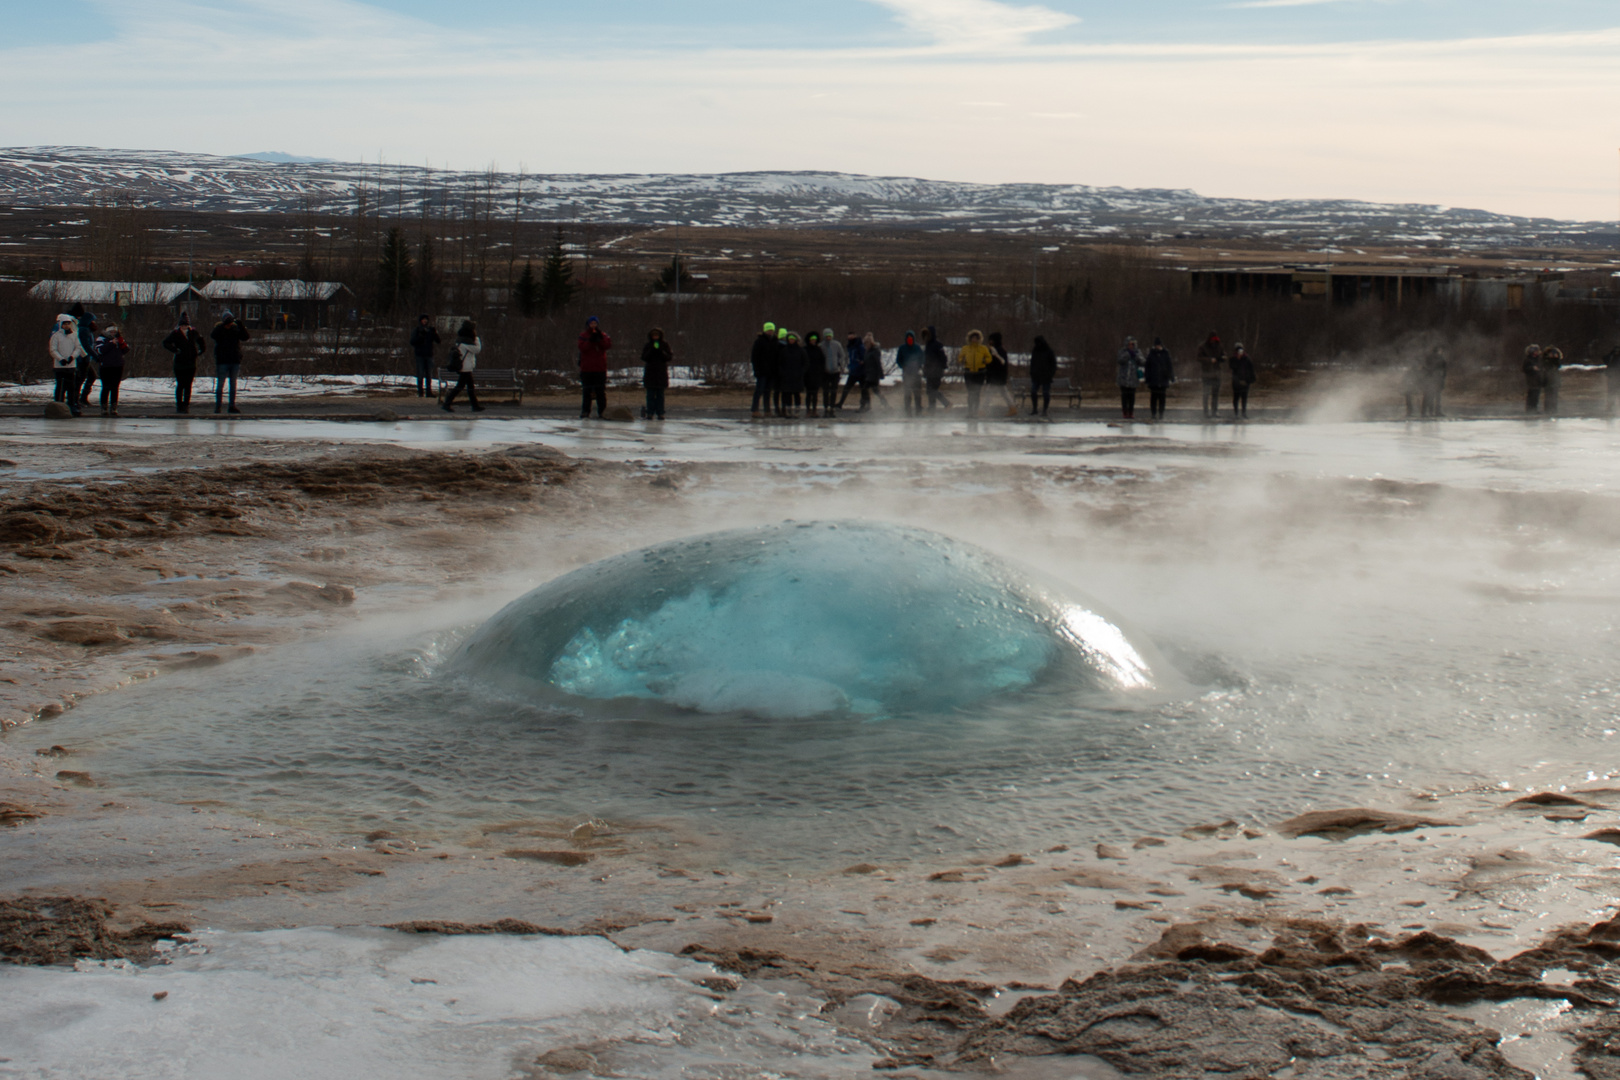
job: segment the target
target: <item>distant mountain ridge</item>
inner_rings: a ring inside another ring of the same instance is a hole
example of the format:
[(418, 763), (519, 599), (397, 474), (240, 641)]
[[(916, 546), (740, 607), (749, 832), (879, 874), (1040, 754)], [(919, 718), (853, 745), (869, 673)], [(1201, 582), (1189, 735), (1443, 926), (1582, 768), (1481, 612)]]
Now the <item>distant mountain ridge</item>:
[(1613, 225), (1506, 216), (1479, 210), (1347, 200), (1254, 200), (1205, 198), (1192, 191), (1041, 184), (982, 184), (822, 172), (751, 172), (716, 174), (524, 175), (301, 160), (264, 161), (273, 151), (242, 157), (71, 147), (0, 148), (0, 204), (43, 206), (85, 205), (97, 192), (125, 188), (154, 206), (233, 212), (296, 212), (309, 206), (321, 213), (352, 213), (361, 190), (408, 215), (453, 210), (475, 196), (491, 196), (506, 215), (520, 204), (523, 218), (626, 224), (749, 227), (887, 227), (1044, 234), (1080, 237), (1183, 236), (1313, 244), (1431, 244), (1469, 248), (1614, 246)]
[(305, 164), (328, 163), (333, 159), (295, 155), (280, 151), (260, 151), (231, 156), (238, 159), (262, 161), (275, 164)]

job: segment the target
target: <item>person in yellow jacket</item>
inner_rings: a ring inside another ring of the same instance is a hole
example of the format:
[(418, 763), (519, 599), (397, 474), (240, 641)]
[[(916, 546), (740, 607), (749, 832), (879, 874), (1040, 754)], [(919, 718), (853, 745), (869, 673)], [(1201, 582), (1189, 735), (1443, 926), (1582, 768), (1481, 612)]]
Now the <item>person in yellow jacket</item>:
[(991, 350), (984, 343), (982, 332), (973, 329), (967, 336), (967, 343), (959, 350), (958, 359), (964, 371), (968, 401), (967, 406), (969, 418), (978, 417), (981, 395), (993, 357)]

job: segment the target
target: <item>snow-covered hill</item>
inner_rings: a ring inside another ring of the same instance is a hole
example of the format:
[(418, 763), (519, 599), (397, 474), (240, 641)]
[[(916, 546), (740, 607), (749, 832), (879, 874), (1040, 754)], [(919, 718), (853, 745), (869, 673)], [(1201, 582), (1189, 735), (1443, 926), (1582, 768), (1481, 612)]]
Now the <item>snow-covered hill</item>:
[(455, 212), (476, 200), (493, 200), (497, 214), (510, 214), (516, 205), (528, 219), (710, 226), (888, 226), (1019, 232), (1043, 231), (1075, 236), (1192, 235), (1310, 243), (1434, 243), (1471, 247), (1614, 244), (1613, 225), (1511, 217), (1481, 211), (1434, 206), (1377, 204), (1350, 200), (1247, 200), (1203, 198), (1193, 191), (1034, 184), (990, 185), (815, 172), (768, 172), (678, 175), (529, 175), (442, 171), (415, 167), (316, 162), (284, 163), (159, 151), (134, 151), (71, 147), (0, 148), (0, 205), (83, 205), (100, 192), (127, 188), (148, 204), (198, 210), (351, 213), (362, 194), (414, 215), (425, 200), (435, 213)]

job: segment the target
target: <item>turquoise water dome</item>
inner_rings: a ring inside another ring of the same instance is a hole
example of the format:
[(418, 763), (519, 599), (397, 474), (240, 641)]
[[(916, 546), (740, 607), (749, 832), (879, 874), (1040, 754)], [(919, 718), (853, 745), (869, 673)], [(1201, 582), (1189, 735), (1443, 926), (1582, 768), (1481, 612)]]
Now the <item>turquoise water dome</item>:
[(983, 549), (922, 529), (866, 522), (786, 523), (722, 532), (666, 543), (594, 563), (537, 588), (497, 613), (466, 642), (453, 665), (460, 672), (531, 699), (648, 700), (702, 713), (738, 713), (781, 719), (843, 713), (879, 716), (947, 710), (1064, 678), (1094, 690), (1139, 691), (1155, 686), (1150, 654), (1090, 602), (1045, 584)]

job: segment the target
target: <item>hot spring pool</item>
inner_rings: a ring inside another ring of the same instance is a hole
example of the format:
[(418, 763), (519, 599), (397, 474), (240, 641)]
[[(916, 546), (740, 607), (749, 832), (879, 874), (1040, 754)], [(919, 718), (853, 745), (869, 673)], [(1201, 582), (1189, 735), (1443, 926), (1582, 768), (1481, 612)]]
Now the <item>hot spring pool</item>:
[[(996, 520), (973, 489), (931, 488), (927, 505), (890, 498), (895, 523), (838, 522), (862, 560), (853, 589), (834, 588), (844, 548), (824, 545), (830, 525), (758, 527), (655, 546), (554, 581), (482, 624), (428, 606), (214, 669), (188, 671), (88, 701), (52, 725), (10, 733), (25, 745), (73, 744), (82, 767), (113, 788), (172, 801), (215, 800), (273, 819), (353, 835), (377, 829), (451, 841), (498, 823), (600, 820), (649, 825), (686, 859), (782, 868), (834, 868), (857, 861), (931, 860), (1168, 833), (1214, 819), (1276, 820), (1315, 806), (1397, 802), (1420, 790), (1578, 780), (1619, 770), (1620, 686), (1611, 669), (1620, 609), (1620, 526), (1607, 497), (1517, 472), (1512, 492), (1462, 480), (1470, 464), (1415, 464), (1424, 485), (1322, 473), (1331, 448), (1315, 448), (1311, 474), (1287, 473), (1274, 455), (1126, 474), (1080, 499), (1058, 479), (1040, 480), (1023, 521)], [(1498, 433), (1488, 469), (1508, 468), (1518, 438), (1541, 460), (1547, 432)], [(1372, 425), (1354, 439), (1388, 438)]]

